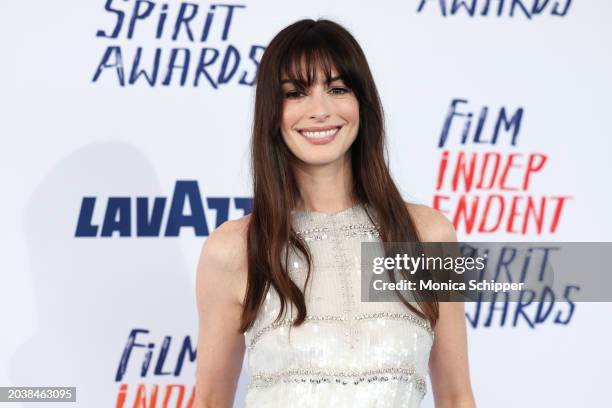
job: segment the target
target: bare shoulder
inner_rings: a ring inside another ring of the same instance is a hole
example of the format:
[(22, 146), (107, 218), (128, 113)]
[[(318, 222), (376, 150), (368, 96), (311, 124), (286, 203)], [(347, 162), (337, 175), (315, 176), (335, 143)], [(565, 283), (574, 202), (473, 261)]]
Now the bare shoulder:
[(440, 212), (425, 205), (405, 202), (410, 214), (423, 241), (428, 242), (453, 242), (457, 240), (456, 233), (452, 223)]
[(246, 243), (247, 231), (250, 215), (234, 220), (228, 220), (212, 231), (202, 246), (197, 269), (197, 290), (200, 291), (204, 285), (227, 291), (229, 287), (230, 293), (240, 304), (246, 286), (247, 268), (247, 247)]
[(230, 264), (236, 262), (236, 255), (240, 255), (241, 249), (246, 249), (246, 235), (250, 214), (239, 219), (226, 221), (216, 228), (211, 233), (204, 243), (202, 249), (204, 254), (211, 258), (216, 259), (220, 262)]

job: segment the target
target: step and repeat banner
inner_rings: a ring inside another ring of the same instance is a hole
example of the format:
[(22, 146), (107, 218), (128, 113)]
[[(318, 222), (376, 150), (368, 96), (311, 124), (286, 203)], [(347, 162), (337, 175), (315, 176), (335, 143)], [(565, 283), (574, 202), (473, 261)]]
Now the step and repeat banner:
[[(4, 0), (0, 6), (2, 61), (0, 68), (2, 218), (0, 386), (76, 386), (76, 403), (53, 403), (69, 407), (189, 407), (193, 402), (197, 332), (194, 275), (201, 246), (218, 225), (251, 212), (249, 148), (256, 71), (267, 44), (280, 29), (302, 18), (328, 18), (346, 26), (360, 42), (371, 66), (385, 108), (390, 167), (405, 199), (438, 208), (454, 223), (461, 241), (559, 242), (612, 241), (612, 222), (610, 217), (612, 54), (612, 3), (602, 0), (439, 0), (298, 2), (264, 1), (237, 2), (118, 0), (72, 0), (23, 2)], [(466, 304), (472, 384), (479, 407), (548, 407), (605, 406), (608, 402), (612, 304), (577, 302), (572, 289), (546, 293), (546, 302), (494, 302)], [(242, 407), (248, 378), (245, 360), (234, 407)], [(422, 406), (433, 407), (431, 392)]]

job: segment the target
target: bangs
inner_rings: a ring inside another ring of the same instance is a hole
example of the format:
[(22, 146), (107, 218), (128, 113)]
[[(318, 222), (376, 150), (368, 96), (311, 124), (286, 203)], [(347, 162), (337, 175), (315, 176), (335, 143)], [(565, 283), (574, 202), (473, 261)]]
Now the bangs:
[[(329, 84), (333, 79), (342, 79), (346, 85), (350, 87), (351, 78), (348, 77), (346, 72), (343, 68), (344, 64), (340, 60), (339, 53), (330, 47), (331, 39), (326, 39), (319, 35), (313, 33), (295, 41), (285, 55), (280, 64), (280, 80), (287, 80), (300, 89), (308, 88), (315, 83), (317, 79), (317, 75), (324, 75), (325, 83)], [(332, 70), (336, 70), (336, 77), (332, 78)]]

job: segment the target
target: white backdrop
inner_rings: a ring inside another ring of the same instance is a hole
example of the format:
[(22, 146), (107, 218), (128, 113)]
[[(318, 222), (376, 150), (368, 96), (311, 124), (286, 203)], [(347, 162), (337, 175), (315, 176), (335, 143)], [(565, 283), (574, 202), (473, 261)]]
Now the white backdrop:
[[(2, 334), (0, 338), (0, 385), (77, 386), (77, 407), (152, 406), (187, 407), (194, 381), (193, 353), (197, 326), (194, 292), (195, 266), (203, 240), (222, 220), (243, 216), (249, 188), (248, 148), (254, 90), (251, 85), (264, 47), (281, 28), (301, 18), (327, 17), (344, 25), (355, 35), (367, 55), (385, 107), (391, 169), (406, 199), (440, 207), (455, 222), (461, 240), (556, 241), (611, 241), (610, 176), (612, 65), (611, 25), (612, 3), (605, 1), (492, 1), (486, 13), (486, 1), (416, 0), (379, 2), (349, 1), (194, 3), (104, 0), (23, 2), (4, 0), (0, 5), (2, 63), (0, 67), (0, 160), (2, 245), (0, 299)], [(559, 298), (553, 313), (532, 327), (536, 304), (520, 315), (510, 303), (505, 323), (497, 310), (487, 326), (487, 305), (469, 332), (470, 369), (479, 407), (601, 406), (608, 404), (611, 304), (573, 303)], [(511, 159), (506, 183), (469, 191), (461, 181), (454, 192), (450, 183), (460, 152), (481, 160), (488, 151), (501, 154), (500, 174)], [(139, 67), (150, 74), (159, 49), (158, 76), (151, 85), (143, 75), (129, 81), (140, 52)], [(474, 227), (469, 231), (464, 217), (454, 217), (462, 201), (475, 210)], [(445, 150), (449, 150), (447, 172), (440, 189), (435, 186)], [(188, 26), (180, 23), (177, 37), (173, 39), (176, 18), (182, 8), (183, 16), (193, 16)], [(507, 130), (501, 125), (496, 142), (491, 141), (499, 116), (512, 121)], [(526, 190), (522, 186), (530, 154), (534, 155), (533, 170)], [(247, 376), (243, 371), (235, 406), (242, 406)], [(492, 203), (484, 226), (493, 232), (478, 232), (487, 199)], [(532, 215), (541, 210), (545, 201), (540, 233)], [(477, 144), (476, 130), (484, 107), (487, 111)], [(155, 34), (162, 14), (167, 16), (159, 38)], [(464, 125), (471, 120), (464, 145), (460, 142)], [(476, 305), (467, 305), (468, 318), (473, 319)], [(434, 406), (429, 393), (423, 406)], [(442, 135), (448, 136), (444, 146), (438, 147)], [(127, 347), (132, 332), (135, 348)], [(138, 217), (152, 217), (151, 225)]]

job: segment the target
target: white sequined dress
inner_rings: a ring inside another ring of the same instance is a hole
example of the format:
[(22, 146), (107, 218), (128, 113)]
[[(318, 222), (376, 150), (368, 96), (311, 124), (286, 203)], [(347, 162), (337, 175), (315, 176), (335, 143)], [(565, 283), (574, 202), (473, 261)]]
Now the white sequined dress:
[[(314, 266), (306, 293), (307, 319), (301, 327), (290, 327), (290, 312), (296, 317), (296, 308), (288, 304), (289, 311), (285, 319), (274, 325), (280, 306), (277, 292), (271, 287), (254, 325), (245, 333), (250, 381), (246, 391), (245, 402), (247, 408), (288, 407), (414, 408), (419, 406), (427, 390), (428, 361), (433, 339), (433, 333), (428, 322), (412, 312), (401, 302), (361, 302), (361, 241), (380, 241), (377, 229), (367, 216), (364, 205), (360, 204), (334, 214), (297, 210), (292, 213), (294, 227), (307, 243), (313, 258)], [(307, 271), (304, 259), (290, 251), (289, 274), (299, 288), (303, 289)]]

